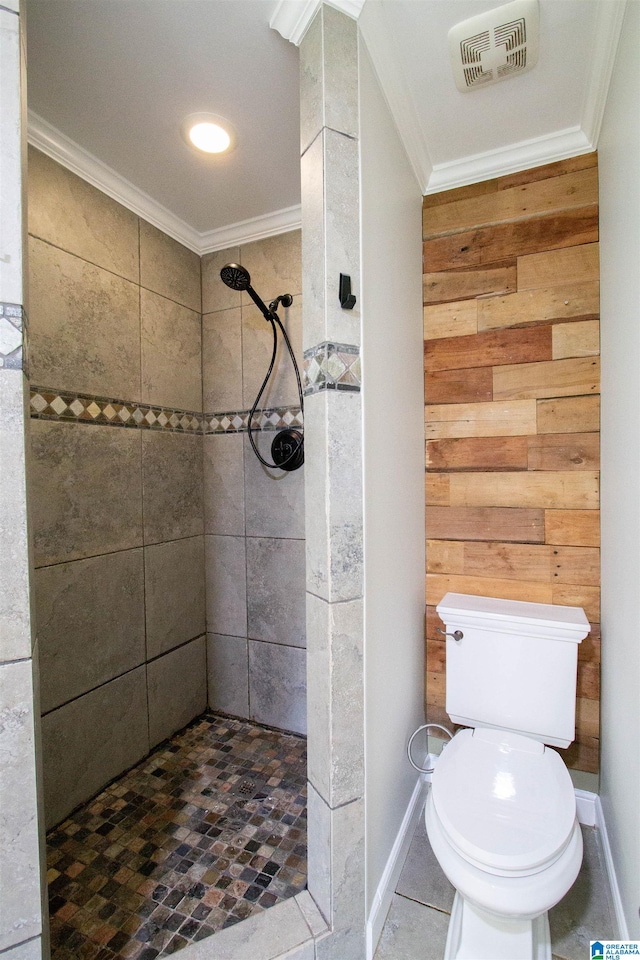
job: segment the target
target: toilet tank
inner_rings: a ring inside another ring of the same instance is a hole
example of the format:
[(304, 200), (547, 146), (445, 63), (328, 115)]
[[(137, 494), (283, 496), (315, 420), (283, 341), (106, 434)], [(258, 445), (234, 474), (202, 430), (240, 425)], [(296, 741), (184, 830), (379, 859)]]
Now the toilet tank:
[(567, 747), (575, 738), (575, 708), (578, 643), (589, 634), (590, 625), (582, 608), (507, 600), (447, 593), (436, 609), (450, 634), (459, 629), (464, 636), (458, 641), (446, 636), (446, 710), (453, 722), (472, 727), (481, 726), (513, 731), (554, 746)]

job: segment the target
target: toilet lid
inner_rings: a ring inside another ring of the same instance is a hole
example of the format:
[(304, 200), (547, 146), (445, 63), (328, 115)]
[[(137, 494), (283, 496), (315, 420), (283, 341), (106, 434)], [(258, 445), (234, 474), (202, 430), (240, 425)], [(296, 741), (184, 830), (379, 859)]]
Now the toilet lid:
[(558, 855), (569, 839), (576, 817), (575, 796), (570, 776), (559, 755), (543, 744), (517, 734), (491, 729), (461, 730), (444, 749), (435, 767), (432, 782), (432, 799), (439, 818), (450, 839), (464, 857), (488, 869), (502, 872), (534, 870)]

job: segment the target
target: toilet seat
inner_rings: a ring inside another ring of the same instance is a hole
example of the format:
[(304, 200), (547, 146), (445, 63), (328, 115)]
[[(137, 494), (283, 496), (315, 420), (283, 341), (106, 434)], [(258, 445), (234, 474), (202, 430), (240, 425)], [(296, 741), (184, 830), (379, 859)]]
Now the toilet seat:
[(515, 733), (494, 729), (476, 728), (461, 730), (442, 752), (433, 774), (432, 799), (441, 825), (452, 845), (465, 860), (484, 871), (500, 876), (521, 876), (534, 874), (545, 869), (560, 856), (570, 841), (576, 818), (575, 796), (570, 776), (559, 755), (539, 742)]

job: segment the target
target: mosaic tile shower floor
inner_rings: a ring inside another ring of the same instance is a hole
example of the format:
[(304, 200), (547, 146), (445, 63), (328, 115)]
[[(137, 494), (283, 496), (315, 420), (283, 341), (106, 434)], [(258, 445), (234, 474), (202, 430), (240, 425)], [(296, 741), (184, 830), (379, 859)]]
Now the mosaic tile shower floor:
[(207, 714), (155, 749), (149, 757), (68, 818), (47, 836), (47, 847), (52, 960), (148, 960), (163, 957), (300, 892), (306, 885), (306, 739), (269, 730), (249, 723)]

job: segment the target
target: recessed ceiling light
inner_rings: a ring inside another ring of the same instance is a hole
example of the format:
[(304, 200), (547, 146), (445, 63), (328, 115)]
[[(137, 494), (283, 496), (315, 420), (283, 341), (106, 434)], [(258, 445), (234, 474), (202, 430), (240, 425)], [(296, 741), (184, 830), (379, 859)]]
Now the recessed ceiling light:
[(218, 154), (229, 151), (235, 146), (235, 137), (233, 128), (229, 122), (223, 118), (213, 114), (200, 113), (190, 115), (182, 122), (182, 135), (189, 146), (208, 154)]

